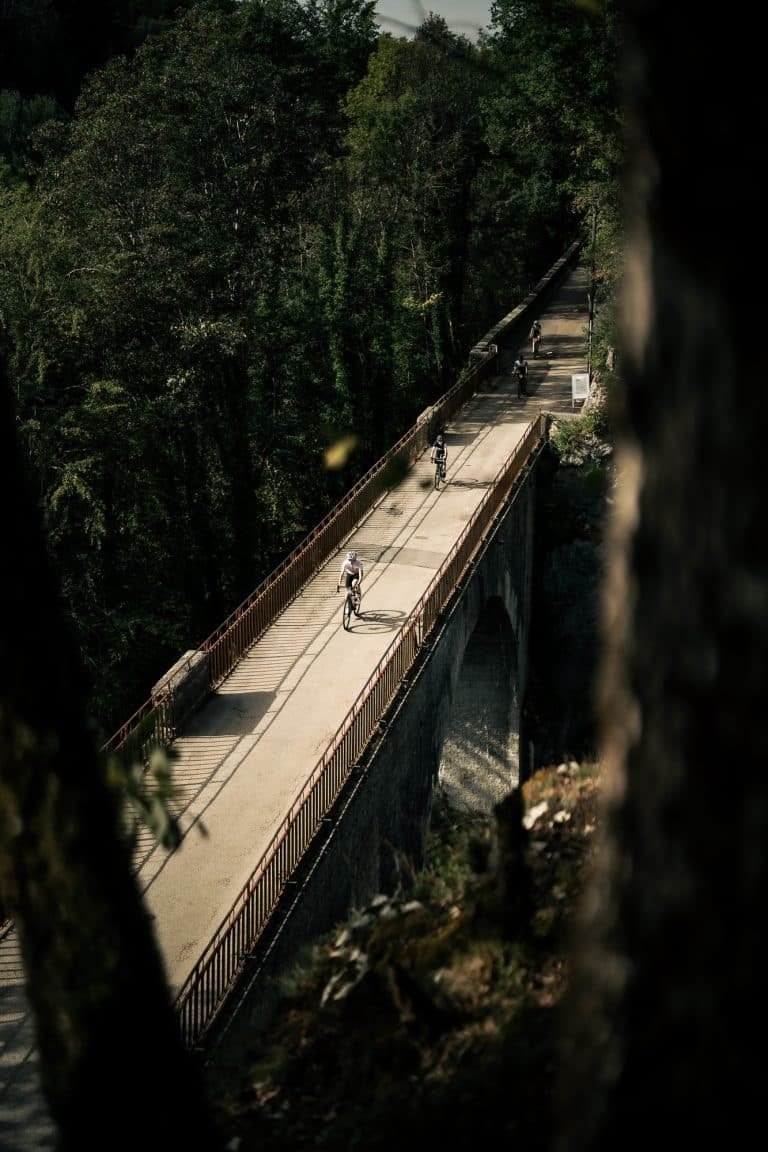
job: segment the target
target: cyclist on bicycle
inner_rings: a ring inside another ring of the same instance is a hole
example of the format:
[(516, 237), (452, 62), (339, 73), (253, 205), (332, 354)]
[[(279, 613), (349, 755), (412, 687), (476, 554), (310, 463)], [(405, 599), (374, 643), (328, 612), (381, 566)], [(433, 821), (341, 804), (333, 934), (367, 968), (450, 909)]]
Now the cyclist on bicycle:
[(514, 371), (517, 382), (517, 393), (518, 397), (527, 396), (528, 394), (527, 388), (528, 380), (528, 362), (522, 349), (521, 349), (514, 364)]
[(532, 325), (529, 333), (529, 337), (531, 340), (531, 348), (534, 358), (538, 357), (539, 346), (541, 341), (541, 333), (542, 335), (541, 322), (537, 319), (535, 319)]
[(436, 463), (441, 460), (444, 470), (447, 463), (447, 446), (444, 437), (442, 433), (438, 433), (431, 450), (430, 463)]
[(337, 584), (337, 593), (343, 581), (347, 590), (360, 585), (364, 574), (364, 568), (355, 551), (349, 551), (346, 555), (345, 559), (342, 565)]

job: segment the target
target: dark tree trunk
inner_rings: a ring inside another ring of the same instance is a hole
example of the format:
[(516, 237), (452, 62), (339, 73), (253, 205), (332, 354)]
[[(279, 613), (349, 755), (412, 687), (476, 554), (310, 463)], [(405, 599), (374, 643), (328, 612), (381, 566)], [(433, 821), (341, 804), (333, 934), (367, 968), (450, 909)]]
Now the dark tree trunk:
[(5, 463), (3, 624), (0, 636), (0, 893), (18, 931), (30, 1005), (33, 1009), (42, 1083), (63, 1151), (102, 1147), (216, 1148), (199, 1087), (199, 1071), (182, 1045), (160, 955), (131, 869), (130, 852), (119, 831), (119, 800), (109, 787), (85, 715), (85, 696), (75, 646), (65, 625), (46, 554), (36, 504), (29, 494), (17, 445), (8, 379), (0, 377), (0, 457)]
[(600, 705), (603, 757), (608, 773), (603, 848), (581, 933), (566, 1040), (560, 1145), (570, 1152), (652, 1147), (701, 1148), (762, 1127), (764, 979), (761, 969), (768, 863), (768, 793), (762, 723), (768, 663), (768, 540), (763, 491), (768, 394), (761, 366), (760, 263), (763, 210), (757, 211), (759, 142), (747, 139), (750, 121), (763, 99), (764, 51), (738, 14), (722, 9), (711, 19), (683, 5), (627, 0), (625, 83), (627, 126), (626, 304), (617, 467), (621, 485), (612, 530), (612, 555), (604, 593), (604, 654)]

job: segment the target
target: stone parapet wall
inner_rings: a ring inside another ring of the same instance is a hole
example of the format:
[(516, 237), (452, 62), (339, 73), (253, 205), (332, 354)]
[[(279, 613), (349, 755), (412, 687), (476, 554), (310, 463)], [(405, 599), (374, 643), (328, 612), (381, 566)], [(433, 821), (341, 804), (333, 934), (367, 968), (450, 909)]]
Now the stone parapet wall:
[(152, 688), (152, 701), (158, 704), (170, 694), (172, 699), (172, 724), (177, 733), (185, 721), (196, 711), (210, 694), (210, 658), (206, 652), (198, 650), (189, 650), (176, 662)]

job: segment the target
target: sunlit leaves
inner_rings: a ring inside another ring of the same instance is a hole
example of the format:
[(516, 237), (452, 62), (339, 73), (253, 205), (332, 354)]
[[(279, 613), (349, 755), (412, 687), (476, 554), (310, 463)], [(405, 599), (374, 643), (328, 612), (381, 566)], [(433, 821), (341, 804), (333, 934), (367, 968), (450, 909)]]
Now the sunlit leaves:
[(337, 470), (346, 466), (358, 443), (358, 438), (353, 435), (349, 435), (337, 440), (326, 449), (324, 453), (324, 459), (325, 467), (330, 470)]

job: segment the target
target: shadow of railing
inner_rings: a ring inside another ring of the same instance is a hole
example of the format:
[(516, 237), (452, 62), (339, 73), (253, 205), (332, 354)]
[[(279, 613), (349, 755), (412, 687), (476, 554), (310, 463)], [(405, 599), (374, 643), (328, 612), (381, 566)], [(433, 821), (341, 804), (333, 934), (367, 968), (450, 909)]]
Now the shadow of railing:
[[(188, 1047), (200, 1042), (216, 1019), (249, 954), (256, 945), (292, 875), (417, 656), (421, 646), (454, 593), (472, 557), (509, 492), (547, 435), (547, 416), (541, 415), (532, 422), (517, 448), (501, 470), (463, 534), (378, 665), (327, 750), (307, 780), (237, 900), (178, 993), (176, 1003), (183, 1038)], [(470, 366), (448, 392), (369, 470), (337, 505), (197, 650), (186, 654), (154, 689), (151, 697), (102, 747), (102, 754), (145, 763), (153, 745), (171, 745), (188, 715), (201, 704), (296, 597), (385, 492), (391, 489), (431, 442), (437, 429), (445, 425), (498, 369), (498, 349), (517, 336), (533, 306), (540, 307), (579, 255), (580, 243), (574, 243), (519, 306), (472, 349)]]
[(350, 490), (348, 494), (196, 650), (185, 655), (153, 690), (150, 698), (126, 721), (100, 749), (104, 756), (115, 755), (127, 762), (146, 762), (152, 746), (170, 745), (189, 716), (226, 677), (251, 646), (285, 610), (381, 496), (394, 485), (436, 434), (498, 368), (498, 351), (527, 319), (530, 309), (547, 298), (576, 259), (581, 246), (581, 241), (573, 243), (519, 306), (510, 313), (472, 349), (470, 366), (448, 392), (421, 416), (415, 425)]
[(373, 672), (329, 746), (300, 791), (248, 881), (179, 992), (175, 1003), (183, 1038), (188, 1047), (199, 1043), (212, 1025), (269, 920), (289, 880), (360, 757), (427, 638), (449, 602), (477, 550), (524, 469), (542, 447), (548, 433), (548, 418), (544, 413), (533, 420), (517, 446), (498, 473), (461, 536)]
[[(145, 761), (152, 746), (171, 744), (183, 722), (225, 678), (257, 640), (297, 596), (380, 497), (393, 486), (430, 443), (438, 427), (445, 425), (493, 372), (495, 356), (489, 355), (469, 369), (441, 399), (423, 413), (418, 422), (364, 475), (342, 500), (250, 595), (198, 648), (175, 665), (168, 679), (156, 686), (152, 695), (102, 747), (102, 755), (116, 755), (129, 762)], [(182, 703), (175, 687), (194, 671), (198, 688), (191, 708), (188, 693)]]

